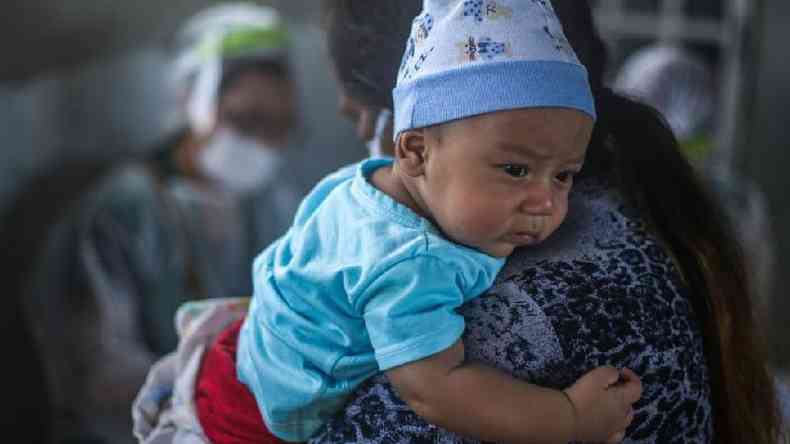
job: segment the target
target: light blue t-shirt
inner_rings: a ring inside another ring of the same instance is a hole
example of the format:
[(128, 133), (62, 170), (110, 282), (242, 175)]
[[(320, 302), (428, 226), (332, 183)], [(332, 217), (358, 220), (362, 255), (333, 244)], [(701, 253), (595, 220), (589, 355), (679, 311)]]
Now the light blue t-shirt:
[(505, 261), (444, 239), (434, 225), (372, 186), (368, 179), (377, 168), (391, 165), (392, 159), (370, 159), (341, 170), (323, 179), (303, 201), (290, 230), (257, 258), (253, 264), (254, 295), (249, 313), (240, 334), (237, 355), (238, 378), (253, 392), (269, 430), (286, 441), (305, 441), (342, 407), (348, 395), (364, 380), (383, 371), (439, 353), (455, 343), (464, 331), (464, 320), (455, 310), (490, 287)]

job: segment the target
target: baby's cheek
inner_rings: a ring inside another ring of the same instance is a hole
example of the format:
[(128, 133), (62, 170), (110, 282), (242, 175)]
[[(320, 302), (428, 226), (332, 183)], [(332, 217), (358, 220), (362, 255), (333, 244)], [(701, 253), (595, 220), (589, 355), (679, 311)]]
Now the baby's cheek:
[(475, 208), (466, 212), (467, 226), (475, 233), (476, 237), (485, 238), (500, 235), (509, 220), (509, 213), (495, 206), (488, 205)]
[(510, 196), (502, 196), (480, 186), (475, 189), (467, 188), (464, 193), (459, 193), (453, 196), (453, 207), (449, 219), (459, 230), (468, 242), (477, 241), (484, 241), (501, 236), (511, 219), (514, 205), (507, 201)]
[(555, 206), (556, 210), (551, 219), (551, 232), (550, 234), (557, 230), (564, 221), (567, 216), (568, 209), (567, 200), (567, 196), (563, 199), (559, 199)]

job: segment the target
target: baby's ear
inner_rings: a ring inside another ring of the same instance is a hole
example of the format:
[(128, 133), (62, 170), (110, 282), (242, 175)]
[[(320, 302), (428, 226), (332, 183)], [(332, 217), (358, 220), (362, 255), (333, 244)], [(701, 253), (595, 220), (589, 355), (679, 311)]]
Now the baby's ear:
[(411, 177), (417, 177), (424, 174), (428, 151), (426, 143), (426, 135), (424, 129), (404, 130), (399, 136), (396, 142), (395, 151), (395, 157), (398, 164), (398, 168)]

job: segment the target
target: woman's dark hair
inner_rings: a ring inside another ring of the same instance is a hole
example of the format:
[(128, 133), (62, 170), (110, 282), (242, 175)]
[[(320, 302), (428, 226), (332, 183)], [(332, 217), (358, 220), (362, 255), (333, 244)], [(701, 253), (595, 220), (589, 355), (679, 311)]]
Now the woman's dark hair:
[(617, 94), (604, 86), (603, 78), (607, 60), (606, 49), (595, 27), (588, 2), (576, 0), (552, 0), (572, 47), (589, 72), (599, 117), (589, 150), (591, 165), (597, 172), (606, 171), (612, 173), (620, 188), (653, 230), (666, 244), (674, 257), (690, 290), (691, 301), (702, 328), (706, 358), (709, 367), (714, 419), (715, 442), (722, 444), (758, 443), (775, 444), (783, 433), (775, 392), (775, 384), (767, 368), (766, 347), (756, 325), (756, 314), (742, 256), (726, 217), (681, 153), (674, 135), (662, 116), (652, 108)]
[(336, 74), (345, 92), (358, 101), (375, 107), (392, 109), (392, 90), (395, 86), (399, 62), (403, 55), (413, 19), (420, 13), (422, 0), (391, 0), (378, 2), (347, 0), (324, 0), (324, 16), (330, 56), (334, 63)]

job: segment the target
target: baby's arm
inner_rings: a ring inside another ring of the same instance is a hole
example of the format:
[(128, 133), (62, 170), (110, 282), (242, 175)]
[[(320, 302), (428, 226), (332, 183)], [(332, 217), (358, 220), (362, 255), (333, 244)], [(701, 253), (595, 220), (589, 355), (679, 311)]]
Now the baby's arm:
[(487, 441), (539, 444), (546, 443), (565, 443), (576, 440), (618, 442), (624, 437), (622, 433), (633, 418), (631, 406), (641, 395), (641, 386), (636, 375), (629, 371), (625, 372), (625, 383), (615, 385), (619, 375), (617, 370), (609, 368), (596, 369), (586, 375), (565, 392), (539, 387), (516, 379), (496, 369), (477, 363), (464, 362), (464, 346), (460, 340), (450, 348), (436, 355), (389, 370), (387, 375), (401, 396), (415, 412), (429, 422), (459, 434)]

